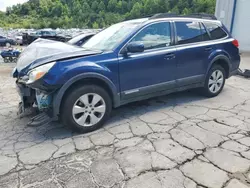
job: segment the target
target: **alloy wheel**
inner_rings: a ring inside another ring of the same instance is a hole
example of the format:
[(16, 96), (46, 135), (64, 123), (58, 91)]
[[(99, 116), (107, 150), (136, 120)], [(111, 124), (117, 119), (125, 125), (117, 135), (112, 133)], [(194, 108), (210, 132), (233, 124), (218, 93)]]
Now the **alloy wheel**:
[(75, 122), (81, 126), (85, 127), (89, 127), (94, 125), (101, 121), (101, 120), (105, 114), (106, 110), (106, 105), (104, 99), (99, 95), (95, 93), (88, 93), (83, 95), (79, 98), (77, 100), (73, 106), (72, 113)]
[(223, 71), (217, 70), (215, 70), (211, 75), (209, 79), (208, 85), (210, 92), (215, 93), (216, 93), (222, 88), (224, 80), (224, 76), (222, 72)]

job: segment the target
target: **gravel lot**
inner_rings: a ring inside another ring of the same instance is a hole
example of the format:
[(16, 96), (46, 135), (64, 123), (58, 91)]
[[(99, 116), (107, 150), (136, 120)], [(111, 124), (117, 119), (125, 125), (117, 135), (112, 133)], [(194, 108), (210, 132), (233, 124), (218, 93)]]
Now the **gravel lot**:
[[(132, 104), (114, 110), (112, 117), (103, 129), (89, 134), (82, 135), (75, 133), (58, 123), (51, 123), (38, 127), (27, 127), (28, 117), (20, 119), (16, 114), (19, 98), (15, 89), (15, 80), (9, 76), (14, 64), (0, 64), (0, 188), (7, 188), (23, 187), (28, 188), (60, 188), (64, 187), (71, 188), (118, 188), (122, 187), (131, 188), (244, 188), (250, 188), (250, 80), (234, 76), (227, 81), (224, 91), (218, 97), (209, 99), (202, 97), (194, 91), (178, 93)], [(250, 68), (250, 56), (244, 56), (242, 62), (242, 67)]]

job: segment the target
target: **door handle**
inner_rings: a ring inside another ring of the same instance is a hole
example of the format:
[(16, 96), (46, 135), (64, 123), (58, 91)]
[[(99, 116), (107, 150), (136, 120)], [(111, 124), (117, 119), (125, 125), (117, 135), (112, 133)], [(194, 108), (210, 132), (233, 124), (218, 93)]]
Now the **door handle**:
[(166, 60), (170, 60), (175, 58), (175, 54), (173, 53), (169, 53), (171, 54), (166, 54), (164, 58)]
[(212, 47), (207, 47), (206, 46), (205, 51), (211, 51), (212, 49)]

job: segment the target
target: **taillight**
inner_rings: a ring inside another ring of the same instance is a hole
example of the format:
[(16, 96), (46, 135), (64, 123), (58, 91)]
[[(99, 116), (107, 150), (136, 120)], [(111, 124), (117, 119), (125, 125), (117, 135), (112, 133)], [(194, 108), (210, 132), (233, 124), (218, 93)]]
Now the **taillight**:
[(232, 43), (234, 46), (238, 48), (239, 47), (239, 43), (238, 40), (235, 39)]

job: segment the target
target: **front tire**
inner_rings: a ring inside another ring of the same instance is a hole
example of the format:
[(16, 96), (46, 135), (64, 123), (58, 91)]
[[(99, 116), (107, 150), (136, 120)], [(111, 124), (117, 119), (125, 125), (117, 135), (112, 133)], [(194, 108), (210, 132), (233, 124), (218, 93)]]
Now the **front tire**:
[(225, 70), (222, 66), (218, 65), (214, 65), (209, 71), (206, 78), (205, 85), (203, 89), (203, 93), (208, 97), (214, 97), (220, 94), (224, 87), (225, 83), (226, 75)]
[(4, 63), (9, 63), (10, 62), (10, 58), (9, 57), (5, 57), (4, 59)]
[(105, 122), (108, 118), (111, 112), (112, 108), (112, 103), (111, 98), (106, 90), (98, 86), (94, 85), (85, 85), (87, 86), (82, 86), (76, 89), (71, 91), (64, 99), (61, 111), (61, 118), (64, 125), (69, 126), (76, 130), (80, 132), (85, 133), (93, 131), (102, 127)]

